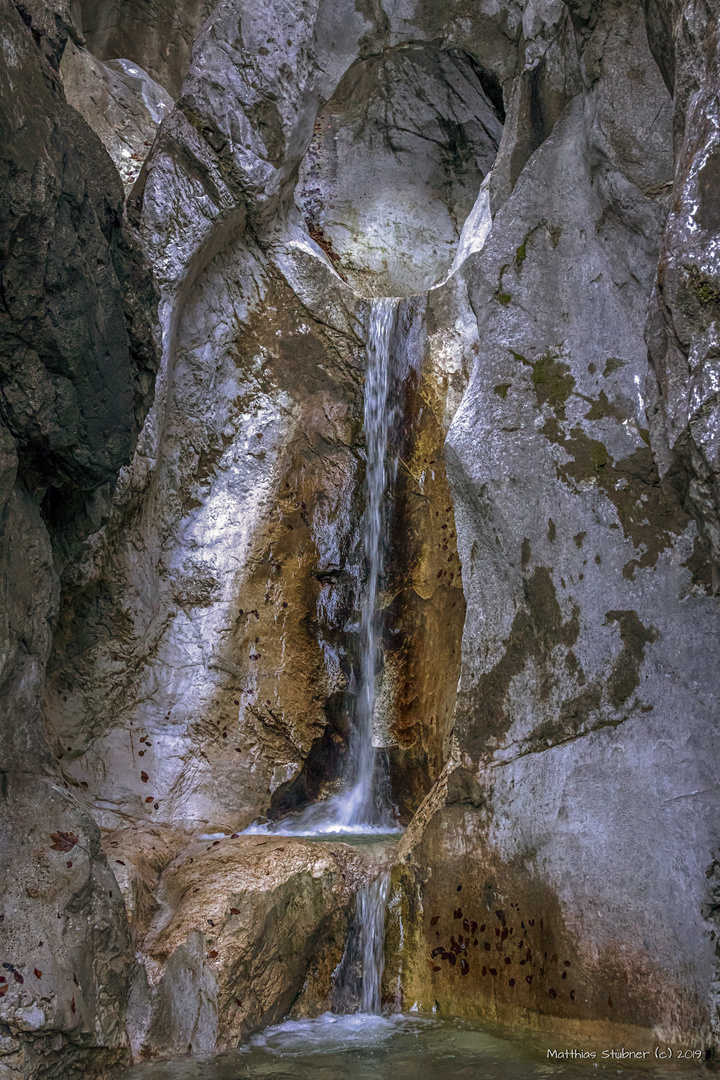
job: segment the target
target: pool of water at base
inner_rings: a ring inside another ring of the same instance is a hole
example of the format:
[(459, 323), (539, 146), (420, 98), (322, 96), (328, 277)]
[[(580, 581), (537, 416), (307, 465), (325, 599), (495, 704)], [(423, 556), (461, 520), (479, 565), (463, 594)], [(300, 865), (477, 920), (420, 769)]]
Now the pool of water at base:
[[(701, 1063), (680, 1070), (672, 1065), (658, 1067), (650, 1060), (647, 1067), (601, 1059), (577, 1061), (548, 1059), (542, 1042), (500, 1036), (495, 1032), (461, 1020), (445, 1020), (408, 1015), (374, 1016), (360, 1014), (341, 1016), (326, 1014), (311, 1020), (290, 1020), (264, 1030), (238, 1051), (209, 1058), (188, 1058), (144, 1064), (123, 1072), (119, 1080), (589, 1080), (598, 1076), (638, 1080), (707, 1080), (710, 1074)], [(556, 1039), (547, 1045), (562, 1049)]]

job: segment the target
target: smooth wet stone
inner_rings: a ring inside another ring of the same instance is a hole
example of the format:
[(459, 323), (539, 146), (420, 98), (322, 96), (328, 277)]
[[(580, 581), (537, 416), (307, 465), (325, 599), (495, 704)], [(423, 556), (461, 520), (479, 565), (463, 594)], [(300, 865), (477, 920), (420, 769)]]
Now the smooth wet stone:
[(418, 47), (360, 61), (351, 67), (316, 120), (313, 140), (303, 161), (295, 194), (311, 235), (327, 251), (336, 268), (359, 293), (371, 296), (402, 296), (425, 291), (443, 277), (452, 264), (462, 228), (497, 153), (503, 128), (474, 68), (464, 54)]
[(159, 123), (173, 108), (173, 100), (165, 89), (157, 83), (138, 65), (125, 59), (113, 59), (104, 64), (89, 52), (69, 42), (64, 51), (60, 72), (67, 101), (79, 112), (101, 139), (119, 172), (126, 194), (131, 190), (150, 151)]

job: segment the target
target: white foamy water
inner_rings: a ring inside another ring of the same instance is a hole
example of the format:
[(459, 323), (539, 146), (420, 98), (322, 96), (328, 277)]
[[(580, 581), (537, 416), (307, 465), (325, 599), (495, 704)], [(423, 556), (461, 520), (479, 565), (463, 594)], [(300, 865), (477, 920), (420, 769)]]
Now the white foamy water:
[(250, 1040), (250, 1047), (261, 1048), (273, 1054), (292, 1056), (296, 1054), (327, 1053), (372, 1047), (391, 1038), (399, 1030), (418, 1027), (432, 1020), (411, 1019), (401, 1014), (386, 1016), (359, 1013), (343, 1015), (325, 1013), (313, 1019), (289, 1020), (268, 1028)]
[[(400, 835), (404, 831), (401, 826), (367, 825), (342, 825), (325, 817), (326, 807), (332, 800), (310, 808), (294, 819), (287, 819), (278, 822), (253, 825), (244, 830), (242, 835), (269, 835), (315, 839), (351, 839), (355, 837), (375, 837), (380, 838)], [(312, 814), (308, 811), (319, 811), (322, 807), (322, 813)]]

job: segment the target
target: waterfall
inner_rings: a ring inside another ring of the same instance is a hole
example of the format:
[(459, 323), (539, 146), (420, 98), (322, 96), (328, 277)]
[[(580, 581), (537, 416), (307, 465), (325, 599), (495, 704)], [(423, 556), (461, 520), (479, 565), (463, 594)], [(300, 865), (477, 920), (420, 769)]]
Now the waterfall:
[(386, 911), (390, 877), (390, 871), (384, 871), (376, 880), (359, 892), (357, 900), (358, 920), (362, 936), (362, 948), (363, 966), (360, 1011), (369, 1014), (381, 1014), (381, 987), (384, 968), (384, 948)]
[[(391, 392), (392, 382), (391, 342), (400, 302), (397, 298), (380, 298), (372, 301), (369, 318), (364, 403), (364, 426), (366, 447), (365, 510), (362, 526), (363, 557), (366, 577), (360, 605), (360, 684), (340, 792), (324, 802), (309, 806), (293, 820), (251, 827), (246, 832), (269, 832), (290, 835), (326, 835), (399, 831), (393, 816), (385, 758), (379, 754), (374, 740), (376, 699), (382, 627), (378, 604), (384, 565), (383, 550), (387, 525), (385, 508), (388, 485), (396, 473), (388, 451), (395, 410)], [(357, 893), (355, 918), (335, 980), (332, 996), (336, 1012), (380, 1015), (386, 909), (391, 871), (385, 870)]]
[[(384, 506), (389, 477), (388, 440), (394, 410), (390, 402), (391, 370), (390, 342), (397, 315), (398, 300), (383, 297), (372, 302), (368, 335), (364, 407), (364, 426), (366, 442), (366, 506), (363, 524), (363, 549), (367, 578), (361, 606), (361, 681), (354, 726), (351, 733), (344, 789), (335, 801), (336, 825), (347, 828), (372, 827), (390, 828), (394, 826), (390, 804), (388, 779), (374, 744), (374, 729), (377, 674), (381, 628), (378, 607), (378, 593), (382, 577), (385, 524)], [(352, 938), (360, 947), (360, 991), (356, 1009), (363, 1014), (379, 1015), (381, 1011), (381, 988), (384, 965), (385, 921), (390, 872), (384, 870), (377, 878), (358, 892), (354, 932), (348, 941), (344, 967), (338, 980), (339, 999), (346, 1002), (353, 982), (352, 965), (348, 959), (352, 952)]]
[(375, 713), (381, 631), (378, 598), (383, 572), (383, 547), (386, 529), (385, 503), (388, 484), (395, 471), (389, 462), (388, 443), (395, 411), (391, 395), (391, 341), (400, 302), (398, 298), (384, 297), (371, 301), (366, 352), (367, 357), (364, 402), (364, 425), (366, 448), (365, 512), (362, 527), (363, 555), (366, 577), (360, 605), (360, 685), (354, 719), (350, 729), (348, 752), (340, 792), (325, 801), (309, 806), (293, 820), (247, 828), (246, 832), (268, 832), (295, 835), (397, 831), (392, 811), (386, 763), (374, 744)]
[(334, 1011), (341, 1014), (356, 1013), (371, 1015), (381, 1015), (381, 991), (384, 968), (384, 944), (386, 911), (390, 880), (390, 870), (383, 870), (377, 878), (357, 892), (355, 917), (348, 936), (342, 961), (336, 973), (331, 998)]
[(390, 400), (391, 370), (390, 344), (399, 302), (396, 298), (377, 298), (372, 303), (369, 322), (364, 403), (364, 426), (366, 442), (366, 508), (363, 523), (363, 554), (368, 575), (361, 606), (361, 650), (360, 685), (354, 726), (351, 732), (344, 788), (337, 802), (337, 821), (340, 826), (393, 826), (388, 794), (388, 783), (373, 740), (380, 628), (378, 608), (378, 592), (383, 571), (384, 505), (389, 473), (388, 460), (388, 439), (393, 411)]

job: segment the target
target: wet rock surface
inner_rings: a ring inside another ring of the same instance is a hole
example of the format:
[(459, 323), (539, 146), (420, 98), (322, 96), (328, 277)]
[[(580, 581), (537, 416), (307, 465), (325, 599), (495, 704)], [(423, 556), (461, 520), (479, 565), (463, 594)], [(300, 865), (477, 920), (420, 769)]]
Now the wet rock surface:
[(94, 133), (65, 101), (56, 68), (69, 34), (77, 32), (62, 5), (6, 5), (2, 6), (2, 167), (3, 178), (0, 361), (0, 712), (3, 745), (0, 925), (3, 971), (0, 986), (0, 1072), (4, 1076), (86, 1077), (103, 1075), (129, 1058), (124, 1016), (132, 958), (122, 898), (100, 847), (98, 826), (61, 777), (49, 745), (41, 703), (43, 680), (59, 598), (59, 574), (79, 543), (102, 522), (119, 468), (128, 462), (150, 401), (157, 362), (154, 339), (154, 288), (137, 240), (122, 220), (122, 189), (113, 166)]
[(122, 896), (101, 847), (98, 827), (55, 778), (14, 771), (5, 774), (3, 837), (0, 871), (3, 880), (2, 913), (3, 979), (0, 983), (1, 1076), (100, 1077), (130, 1060), (124, 1019), (133, 959)]
[(310, 233), (328, 253), (336, 268), (359, 293), (367, 295), (407, 295), (427, 290), (446, 274), (453, 262), (462, 227), (473, 206), (481, 184), (497, 154), (502, 127), (470, 58), (466, 54), (414, 47), (353, 64), (316, 121), (313, 140), (302, 163), (296, 196)]
[(390, 897), (385, 1002), (506, 1021), (578, 1036), (714, 1046), (718, 1038), (717, 897), (716, 677), (718, 520), (715, 459), (717, 19), (711, 5), (613, 0), (369, 7), (334, 3), (6, 4), (2, 6), (4, 174), (0, 341), (0, 702), (4, 728), (2, 945), (0, 1077), (100, 1076), (134, 1058), (226, 1049), (292, 1010), (308, 1017), (326, 1008), (359, 888), (377, 870), (377, 852), (266, 835), (198, 840), (292, 812), (337, 789), (357, 692), (362, 559), (364, 350), (372, 295), (402, 294), (393, 341), (394, 475), (386, 572), (380, 590), (383, 666), (375, 733), (388, 758), (394, 800), (407, 828)]
[[(106, 826), (117, 825), (124, 814), (206, 831), (237, 831), (268, 810), (274, 792), (297, 774), (315, 742), (337, 727), (349, 670), (341, 633), (352, 609), (352, 569), (343, 565), (352, 541), (359, 433), (359, 329), (352, 306), (324, 304), (322, 324), (296, 297), (283, 276), (259, 251), (239, 251), (213, 261), (184, 310), (165, 416), (161, 455), (144, 499), (129, 515), (124, 531), (108, 531), (93, 564), (108, 566), (100, 595), (91, 576), (88, 588), (78, 588), (53, 659), (52, 697), (48, 699), (64, 768), (91, 792)], [(81, 653), (75, 648), (78, 624), (107, 626), (103, 634), (87, 633)], [(320, 260), (300, 248), (296, 257), (318, 265), (330, 289), (333, 276)], [(221, 366), (207, 364), (210, 347)], [(62, 746), (75, 748), (70, 761)]]
[(712, 551), (715, 589), (720, 548), (720, 520), (718, 516), (718, 389), (717, 382), (720, 267), (716, 250), (719, 223), (718, 194), (717, 89), (720, 84), (718, 10), (712, 5), (655, 4), (650, 9), (650, 42), (668, 84), (674, 94), (674, 126), (676, 166), (673, 201), (667, 218), (646, 334), (651, 366), (648, 386), (650, 430), (660, 472), (667, 486), (675, 489), (697, 521)]
[(184, 0), (180, 3), (169, 0), (109, 0), (98, 4), (91, 0), (81, 0), (77, 5), (85, 41), (90, 52), (101, 61), (110, 61), (125, 56), (144, 70), (174, 97), (178, 94), (189, 65), (194, 40), (215, 6), (214, 0)]
[(66, 45), (60, 69), (66, 99), (82, 116), (101, 139), (120, 175), (126, 194), (131, 190), (147, 157), (160, 122), (173, 108), (173, 98), (139, 66), (124, 58), (112, 59), (105, 65), (85, 49), (80, 49), (70, 42)]

